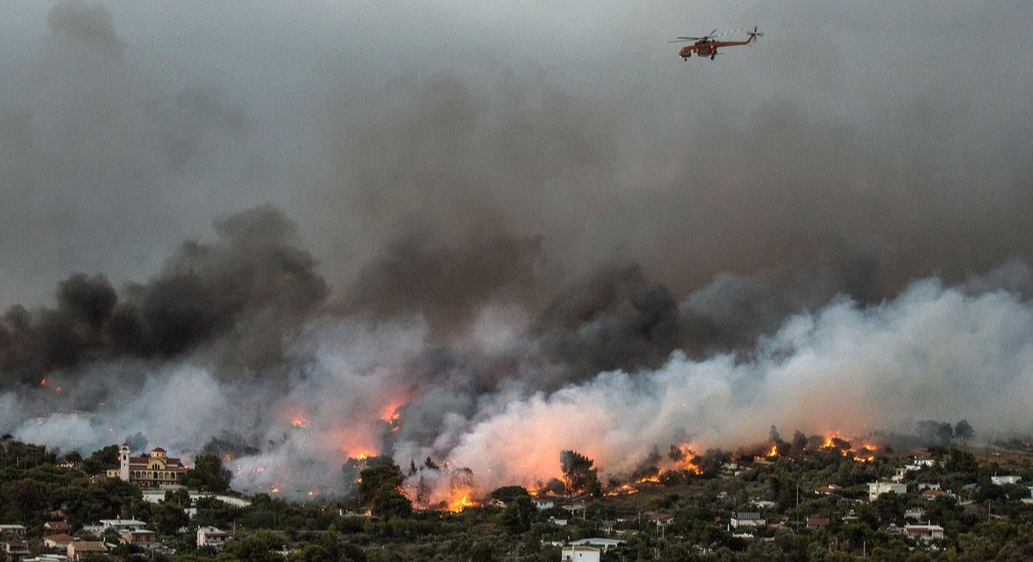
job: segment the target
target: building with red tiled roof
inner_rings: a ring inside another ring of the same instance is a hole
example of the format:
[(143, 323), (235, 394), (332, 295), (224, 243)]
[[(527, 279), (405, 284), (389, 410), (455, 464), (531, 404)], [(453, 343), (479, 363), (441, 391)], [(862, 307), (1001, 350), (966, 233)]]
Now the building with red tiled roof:
[(118, 469), (112, 469), (108, 471), (108, 477), (117, 477), (125, 481), (131, 482), (145, 489), (160, 489), (181, 484), (188, 469), (179, 458), (168, 457), (166, 450), (160, 447), (155, 447), (148, 456), (131, 457), (129, 445), (124, 443), (120, 448), (120, 465)]
[(46, 548), (51, 549), (67, 549), (67, 546), (75, 540), (72, 535), (65, 533), (61, 533), (59, 534), (47, 535), (43, 537)]

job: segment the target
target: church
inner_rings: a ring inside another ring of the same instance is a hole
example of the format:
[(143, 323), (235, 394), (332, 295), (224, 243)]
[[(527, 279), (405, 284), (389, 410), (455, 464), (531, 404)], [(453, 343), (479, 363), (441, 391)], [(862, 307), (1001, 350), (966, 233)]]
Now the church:
[(169, 458), (165, 449), (158, 447), (152, 450), (148, 456), (131, 457), (129, 444), (121, 444), (119, 451), (119, 469), (109, 469), (106, 475), (136, 484), (142, 489), (161, 489), (181, 485), (188, 468), (177, 458)]

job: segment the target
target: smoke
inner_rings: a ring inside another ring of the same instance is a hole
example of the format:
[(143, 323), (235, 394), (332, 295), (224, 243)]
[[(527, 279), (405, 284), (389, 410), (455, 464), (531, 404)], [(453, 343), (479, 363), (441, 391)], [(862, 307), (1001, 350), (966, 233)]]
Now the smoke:
[(188, 242), (168, 260), (161, 274), (144, 284), (130, 284), (119, 294), (103, 275), (74, 274), (57, 286), (57, 308), (42, 308), (32, 313), (20, 306), (10, 307), (0, 318), (0, 361), (6, 386), (16, 381), (31, 385), (55, 371), (74, 371), (83, 363), (116, 361), (121, 358), (168, 360), (203, 347), (227, 373), (242, 369), (260, 369), (281, 359), (281, 342), (286, 331), (301, 325), (328, 295), (325, 281), (314, 271), (316, 260), (290, 243), (295, 226), (274, 208), (260, 207), (216, 221), (217, 242), (211, 244)]
[[(436, 502), (458, 485), (482, 493), (497, 485), (546, 481), (560, 474), (560, 450), (575, 450), (593, 459), (603, 477), (641, 472), (672, 447), (731, 447), (763, 438), (770, 426), (847, 435), (905, 428), (916, 420), (969, 419), (979, 434), (1032, 428), (1022, 391), (1030, 381), (1032, 268), (1029, 61), (1012, 42), (1025, 18), (967, 6), (901, 34), (912, 8), (898, 7), (863, 18), (845, 6), (747, 10), (783, 30), (755, 49), (690, 66), (653, 43), (673, 7), (590, 9), (572, 3), (543, 18), (517, 7), (491, 9), (446, 3), (406, 10), (414, 29), (467, 30), (397, 40), (399, 22), (361, 5), (343, 22), (338, 9), (321, 5), (292, 19), (259, 2), (245, 27), (238, 14), (211, 6), (187, 16), (170, 7), (68, 2), (19, 10), (29, 31), (1, 36), (0, 71), (0, 147), (0, 275), (0, 430), (65, 450), (89, 451), (128, 439), (136, 447), (162, 446), (189, 459), (202, 450), (227, 458), (237, 488), (342, 491), (346, 459), (381, 453), (417, 467), (423, 495)], [(1005, 36), (980, 50), (1010, 71), (936, 45), (961, 20), (974, 37), (991, 28)], [(488, 24), (501, 19), (535, 32), (534, 42)], [(713, 6), (713, 17), (739, 21), (743, 10)]]

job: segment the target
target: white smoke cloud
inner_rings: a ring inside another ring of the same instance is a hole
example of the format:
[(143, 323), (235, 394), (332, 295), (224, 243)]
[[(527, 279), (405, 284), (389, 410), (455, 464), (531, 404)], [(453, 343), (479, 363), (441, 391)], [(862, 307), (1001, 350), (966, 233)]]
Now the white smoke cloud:
[(730, 447), (762, 440), (770, 425), (816, 433), (835, 430), (858, 437), (920, 419), (969, 420), (985, 435), (997, 431), (1032, 429), (1033, 421), (1027, 390), (1033, 382), (1033, 307), (1010, 292), (995, 291), (974, 295), (927, 280), (916, 283), (894, 300), (867, 309), (843, 298), (816, 312), (791, 317), (776, 334), (764, 340), (749, 359), (739, 360), (727, 354), (696, 362), (677, 352), (663, 368), (643, 373), (607, 372), (582, 385), (567, 387), (551, 395), (537, 394), (482, 414), (484, 418), (469, 427), (452, 454), (457, 463), (473, 467), (485, 490), (509, 483), (528, 483), (559, 474), (559, 451), (573, 448), (595, 459), (605, 474), (633, 471), (654, 447), (688, 442), (698, 447)]

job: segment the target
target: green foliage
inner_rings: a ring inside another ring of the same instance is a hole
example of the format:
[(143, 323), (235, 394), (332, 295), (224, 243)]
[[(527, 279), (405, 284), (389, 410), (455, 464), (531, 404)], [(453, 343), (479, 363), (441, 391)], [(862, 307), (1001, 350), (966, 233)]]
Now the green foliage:
[(360, 473), (359, 484), (360, 497), (363, 504), (368, 505), (372, 502), (377, 493), (383, 488), (387, 488), (396, 490), (400, 488), (404, 478), (400, 468), (393, 464), (376, 464), (363, 469)]
[(195, 466), (186, 473), (184, 483), (187, 487), (219, 493), (226, 492), (229, 488), (232, 477), (232, 472), (223, 466), (221, 458), (215, 455), (207, 454), (200, 454), (195, 459)]
[(412, 503), (395, 487), (384, 485), (375, 494), (372, 500), (371, 513), (376, 516), (384, 519), (399, 518), (406, 518), (410, 516), (412, 512)]
[(217, 559), (221, 559), (223, 554), (238, 560), (249, 562), (282, 562), (283, 558), (279, 551), (285, 546), (289, 544), (287, 537), (279, 533), (263, 531), (239, 540), (232, 540), (227, 543), (225, 550)]
[(151, 522), (159, 533), (166, 535), (171, 535), (176, 534), (177, 530), (188, 525), (190, 520), (183, 508), (171, 503), (161, 503), (151, 507)]
[(92, 453), (90, 457), (84, 460), (82, 466), (82, 470), (90, 475), (103, 475), (108, 468), (117, 468), (119, 464), (119, 445), (109, 445)]
[(505, 502), (509, 502), (519, 497), (530, 497), (527, 489), (521, 486), (506, 486), (495, 489), (488, 497)]
[(508, 502), (500, 517), (500, 523), (508, 530), (512, 533), (522, 533), (528, 531), (538, 514), (537, 508), (529, 496), (528, 495), (518, 496)]

